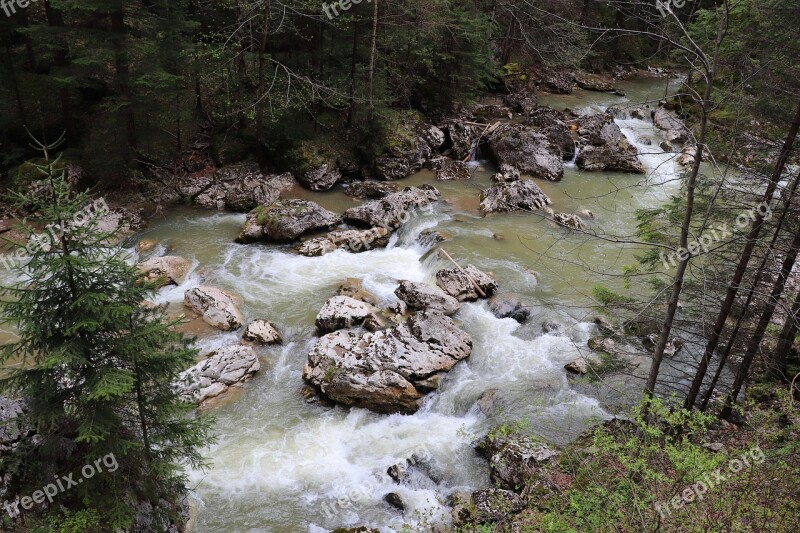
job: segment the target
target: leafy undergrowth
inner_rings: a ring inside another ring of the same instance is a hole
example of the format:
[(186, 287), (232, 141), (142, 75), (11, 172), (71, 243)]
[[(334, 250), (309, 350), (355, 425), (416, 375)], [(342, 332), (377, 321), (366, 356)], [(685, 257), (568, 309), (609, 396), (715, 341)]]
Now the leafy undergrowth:
[(529, 485), (523, 495), (529, 499), (525, 510), (498, 523), (466, 526), (456, 531), (514, 532), (657, 531), (677, 532), (724, 531), (800, 532), (800, 413), (786, 393), (770, 405), (749, 404), (742, 415), (743, 425), (736, 426), (701, 413), (669, 408), (665, 403), (654, 402), (650, 410), (652, 423), (646, 423), (640, 406), (627, 418), (607, 423), (569, 446), (560, 457)]

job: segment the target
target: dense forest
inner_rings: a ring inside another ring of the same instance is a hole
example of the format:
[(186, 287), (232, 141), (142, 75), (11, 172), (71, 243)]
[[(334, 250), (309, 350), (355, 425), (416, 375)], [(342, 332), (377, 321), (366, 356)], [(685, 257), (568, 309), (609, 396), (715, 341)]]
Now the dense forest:
[(0, 531), (41, 532), (269, 532), (797, 531), (800, 526), (800, 197), (800, 1), (365, 0), (236, 0), (0, 0), (0, 239)]

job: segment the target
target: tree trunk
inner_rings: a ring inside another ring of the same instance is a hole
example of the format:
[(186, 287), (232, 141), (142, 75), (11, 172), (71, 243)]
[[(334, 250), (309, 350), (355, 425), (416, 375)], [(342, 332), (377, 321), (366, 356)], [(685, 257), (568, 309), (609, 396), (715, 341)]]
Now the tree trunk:
[(378, 0), (373, 0), (373, 12), (371, 38), (371, 47), (368, 77), (369, 118), (370, 122), (372, 122), (374, 118), (374, 79), (377, 49), (378, 15), (379, 11)]
[(114, 39), (115, 64), (118, 92), (125, 101), (122, 113), (126, 131), (126, 136), (129, 146), (135, 149), (137, 146), (137, 142), (133, 104), (131, 96), (130, 81), (130, 68), (127, 55), (127, 49), (124, 16), (124, 12), (120, 10), (111, 13), (111, 22)]
[(266, 54), (269, 42), (270, 20), (271, 0), (266, 0), (264, 4), (264, 17), (262, 38), (259, 49), (258, 70), (258, 85), (256, 107), (257, 105), (256, 133), (257, 140), (263, 130), (264, 116), (264, 104), (262, 100), (264, 99), (265, 74), (266, 66)]
[[(52, 6), (50, 2), (44, 3), (48, 24), (51, 28), (61, 28), (59, 38), (59, 42), (54, 53), (54, 63), (56, 67), (61, 68), (68, 66), (68, 46), (60, 39), (63, 35), (64, 22), (63, 13), (58, 9)], [(77, 134), (71, 110), (69, 91), (69, 87), (59, 87), (59, 98), (62, 110), (62, 120), (68, 141), (75, 142)]]
[[(709, 336), (706, 347), (685, 402), (685, 408), (692, 409), (695, 403), (712, 357), (718, 346), (723, 329), (731, 312), (743, 278), (746, 272), (763, 224), (763, 216), (759, 209), (750, 231), (732, 280), (728, 287), (726, 295), (713, 328)], [(800, 127), (800, 101), (798, 107), (769, 183), (763, 197), (763, 201), (767, 203), (771, 202)]]
[[(720, 378), (737, 338), (742, 325), (745, 319), (744, 312), (736, 321), (737, 322), (731, 334), (728, 342), (722, 354), (712, 381), (707, 390), (701, 402), (701, 410), (705, 411), (715, 388)], [(779, 219), (776, 225), (768, 250), (774, 250), (784, 225), (787, 219), (790, 215), (791, 205), (800, 184), (800, 175), (793, 182), (785, 202), (786, 206), (782, 211)], [(756, 291), (764, 276), (767, 263), (773, 255), (766, 253), (762, 259), (747, 294), (747, 298), (742, 309), (748, 309), (754, 299)]]
[[(680, 251), (688, 250), (690, 229), (694, 210), (695, 190), (702, 160), (707, 132), (709, 106), (716, 72), (716, 62), (720, 52), (720, 48), (727, 31), (727, 16), (724, 21), (720, 23), (716, 37), (714, 54), (706, 75), (706, 86), (702, 97), (700, 127), (692, 169), (687, 179), (687, 202), (684, 219), (681, 227), (680, 244)], [(653, 360), (644, 393), (645, 402), (653, 397), (660, 368), (672, 329), (683, 286), (686, 270), (691, 259), (691, 254), (680, 254), (685, 255), (685, 259), (679, 261), (673, 281), (672, 291), (668, 301), (667, 311), (653, 356)], [(644, 411), (647, 415), (647, 404)]]
[(786, 376), (788, 358), (792, 348), (799, 329), (800, 319), (800, 291), (795, 297), (794, 304), (791, 311), (787, 317), (783, 328), (779, 338), (779, 341), (774, 354), (774, 364), (776, 369), (782, 376)]
[(775, 310), (785, 289), (786, 283), (794, 267), (800, 247), (800, 227), (795, 234), (789, 251), (784, 259), (780, 273), (774, 284), (773, 288), (754, 333), (749, 342), (745, 356), (726, 400), (725, 405), (720, 415), (721, 418), (730, 418), (732, 407), (738, 397), (745, 380), (747, 379), (751, 365), (760, 347)]
[(9, 71), (10, 79), (14, 94), (17, 106), (17, 109), (22, 125), (27, 125), (27, 119), (18, 84), (14, 67), (9, 40), (7, 35), (5, 35), (3, 41), (6, 54), (7, 67)]
[(357, 62), (358, 38), (358, 21), (355, 17), (353, 20), (353, 41), (351, 57), (350, 87), (349, 94), (349, 103), (347, 119), (347, 127), (351, 128), (355, 110), (355, 82)]

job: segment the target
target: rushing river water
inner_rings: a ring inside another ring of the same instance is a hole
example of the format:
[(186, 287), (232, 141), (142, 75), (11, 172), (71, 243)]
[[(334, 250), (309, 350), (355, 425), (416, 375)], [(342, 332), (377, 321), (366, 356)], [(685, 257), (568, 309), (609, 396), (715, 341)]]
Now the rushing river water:
[[(154, 222), (144, 236), (162, 243), (157, 251), (192, 258), (197, 266), (182, 286), (161, 290), (158, 302), (170, 302), (178, 311), (185, 290), (202, 282), (226, 289), (240, 296), (247, 321), (261, 317), (275, 322), (284, 337), (283, 345), (261, 349), (262, 371), (230, 399), (213, 408), (219, 442), (208, 450), (209, 470), (190, 473), (197, 502), (196, 532), (320, 532), (343, 526), (365, 525), (398, 532), (406, 525), (423, 532), (443, 517), (447, 495), (488, 485), (488, 470), (469, 444), (496, 424), (525, 419), (531, 431), (549, 441), (562, 444), (579, 435), (589, 425), (610, 416), (609, 397), (638, 394), (641, 386), (620, 378), (612, 391), (570, 382), (562, 366), (580, 354), (592, 332), (592, 287), (601, 282), (613, 286), (619, 282), (601, 273), (618, 273), (633, 260), (634, 248), (565, 231), (532, 214), (511, 214), (482, 217), (477, 209), (481, 189), (488, 186), (493, 170), (488, 163), (478, 162), (470, 182), (437, 182), (432, 172), (422, 171), (402, 181), (400, 185), (434, 184), (445, 198), (431, 210), (420, 212), (394, 236), (388, 248), (355, 255), (340, 251), (316, 258), (299, 257), (287, 246), (233, 244), (245, 216), (186, 209)], [(412, 416), (375, 414), (361, 409), (329, 408), (304, 400), (301, 372), (314, 339), (314, 319), (319, 309), (345, 279), (355, 278), (387, 305), (395, 301), (393, 293), (399, 279), (433, 282), (436, 270), (449, 266), (419, 240), (420, 233), (433, 227), (449, 238), (443, 245), (458, 261), (494, 273), (502, 292), (518, 293), (533, 309), (532, 319), (525, 325), (492, 316), (485, 303), (467, 303), (455, 317), (474, 340), (473, 354), (454, 368), (420, 411)], [(636, 209), (660, 205), (677, 190), (676, 165), (658, 146), (663, 137), (648, 120), (617, 120), (627, 138), (639, 148), (648, 175), (581, 172), (569, 164), (562, 183), (538, 183), (553, 200), (556, 212), (594, 211), (591, 230), (610, 235), (633, 235)], [(629, 98), (579, 91), (572, 95), (540, 97), (543, 104), (585, 112), (601, 110), (613, 103), (635, 103), (664, 97), (665, 80), (622, 83)], [(416, 453), (430, 456), (442, 480), (417, 479), (409, 486), (397, 486), (386, 474), (386, 468)], [(358, 203), (340, 192), (314, 193), (297, 189), (292, 195), (311, 199), (338, 213)], [(240, 333), (212, 333), (200, 327), (198, 345), (204, 353), (239, 341)], [(475, 405), (479, 397), (490, 388), (499, 390), (495, 414), (486, 417)], [(403, 514), (382, 501), (384, 494), (398, 492), (408, 508)], [(562, 323), (565, 336), (543, 334), (542, 322)]]

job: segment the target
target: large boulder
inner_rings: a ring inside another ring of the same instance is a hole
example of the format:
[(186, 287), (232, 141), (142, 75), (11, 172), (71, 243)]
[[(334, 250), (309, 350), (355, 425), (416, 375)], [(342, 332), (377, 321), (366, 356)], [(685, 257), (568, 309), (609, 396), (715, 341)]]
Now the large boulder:
[(315, 323), (320, 333), (327, 333), (342, 329), (356, 327), (366, 322), (377, 310), (371, 305), (365, 302), (343, 295), (337, 295), (325, 302), (317, 316)]
[(550, 199), (532, 179), (523, 179), (515, 181), (495, 183), (481, 194), (480, 210), (485, 213), (510, 212), (520, 210), (532, 211), (543, 207), (551, 203)]
[(182, 257), (174, 256), (163, 256), (149, 259), (139, 264), (139, 271), (143, 280), (148, 283), (161, 287), (168, 285), (180, 285), (185, 279), (192, 265), (191, 261)]
[(260, 369), (260, 363), (254, 350), (248, 346), (236, 345), (220, 349), (193, 367), (179, 374), (176, 383), (176, 387), (186, 401), (200, 403), (224, 393), (233, 385), (246, 381)]
[(424, 311), (410, 318), (407, 322), (386, 330), (362, 333), (351, 330), (340, 330), (322, 337), (310, 353), (302, 377), (331, 400), (344, 405), (362, 407), (381, 413), (412, 413), (416, 411), (423, 394), (436, 388), (439, 376), (470, 355), (473, 344), (468, 334), (457, 327), (453, 320), (437, 312)]
[(264, 239), (275, 242), (290, 242), (294, 241), (304, 234), (332, 229), (341, 222), (341, 217), (323, 208), (314, 202), (308, 200), (294, 199), (279, 200), (271, 204), (258, 207), (248, 215), (247, 220), (238, 239), (239, 243), (248, 243)]
[(656, 127), (666, 132), (667, 141), (681, 143), (688, 141), (689, 137), (689, 132), (682, 120), (677, 115), (674, 111), (661, 107), (654, 109), (651, 113), (653, 123)]
[(496, 162), (501, 165), (505, 164), (515, 167), (523, 174), (529, 175), (551, 181), (559, 181), (563, 178), (564, 165), (562, 148), (552, 143), (546, 133), (528, 125), (508, 123), (501, 126), (489, 137), (488, 146)]
[(474, 511), (473, 523), (477, 524), (481, 524), (501, 521), (521, 511), (525, 508), (525, 500), (519, 495), (511, 491), (495, 488), (490, 488), (479, 490), (474, 492), (471, 497)]
[(373, 164), (375, 171), (379, 178), (386, 180), (395, 180), (404, 178), (416, 171), (420, 170), (432, 155), (439, 150), (445, 140), (444, 132), (435, 126), (425, 124), (419, 115), (411, 113), (404, 113), (394, 117), (395, 123), (389, 125), (393, 130), (389, 132), (385, 152), (374, 159)]
[(574, 90), (575, 82), (575, 78), (574, 73), (567, 71), (562, 71), (558, 72), (549, 70), (545, 70), (537, 74), (538, 78), (537, 82), (541, 90), (556, 94), (570, 94)]
[(234, 297), (226, 291), (214, 287), (202, 286), (185, 291), (184, 305), (200, 314), (205, 322), (214, 327), (223, 331), (232, 331), (242, 327), (244, 319), (236, 304)]
[(644, 169), (637, 156), (638, 151), (634, 145), (630, 144), (615, 122), (611, 114), (596, 114), (579, 118), (576, 124), (578, 133), (582, 140), (582, 147), (576, 159), (576, 164), (580, 169), (590, 171), (614, 171), (643, 173)]
[(444, 269), (437, 272), (436, 277), (436, 283), (444, 292), (460, 301), (474, 301), (481, 297), (472, 281), (474, 281), (487, 297), (493, 296), (497, 291), (498, 287), (498, 283), (488, 275), (478, 269), (472, 265), (467, 265), (462, 271), (456, 268), (450, 269)]
[(451, 315), (457, 312), (460, 307), (459, 301), (438, 288), (424, 283), (415, 282), (403, 280), (395, 291), (395, 295), (406, 304), (409, 308), (417, 310), (423, 310), (427, 309), (439, 311), (446, 315)]
[(391, 233), (387, 228), (380, 227), (367, 230), (339, 230), (331, 232), (324, 236), (312, 239), (301, 244), (298, 248), (298, 253), (310, 257), (321, 256), (339, 249), (345, 250), (352, 253), (358, 253), (378, 248), (383, 248), (387, 246), (391, 237)]
[(491, 477), (496, 486), (519, 492), (527, 485), (536, 479), (542, 465), (559, 455), (559, 452), (529, 436), (517, 433), (505, 436), (502, 432), (492, 432), (481, 440), (476, 447), (478, 453), (489, 461)]
[(334, 167), (327, 162), (318, 167), (302, 174), (298, 179), (301, 184), (313, 191), (321, 191), (330, 189), (342, 179), (342, 175), (338, 168)]
[(344, 219), (347, 223), (363, 227), (380, 227), (394, 229), (400, 226), (410, 218), (410, 211), (414, 209), (429, 205), (440, 198), (440, 192), (431, 185), (423, 185), (419, 187), (406, 187), (402, 191), (390, 194), (381, 199), (370, 201), (359, 206), (347, 210), (344, 214)]

